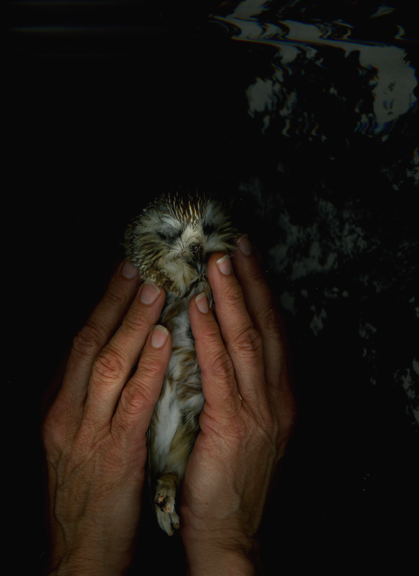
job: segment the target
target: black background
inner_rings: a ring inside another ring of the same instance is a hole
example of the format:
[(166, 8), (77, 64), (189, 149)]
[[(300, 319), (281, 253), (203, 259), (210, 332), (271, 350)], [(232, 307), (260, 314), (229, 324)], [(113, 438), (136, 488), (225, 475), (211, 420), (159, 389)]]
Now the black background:
[[(252, 56), (242, 48), (211, 33), (206, 16), (217, 3), (170, 5), (164, 2), (90, 2), (82, 3), (5, 3), (8, 26), (3, 53), (6, 57), (3, 74), (6, 103), (3, 108), (4, 173), (3, 204), (6, 300), (6, 373), (3, 404), (3, 470), (1, 481), (6, 537), (2, 538), (4, 575), (37, 574), (46, 551), (43, 524), (42, 452), (39, 439), (40, 403), (43, 394), (73, 338), (100, 297), (122, 251), (119, 244), (126, 221), (163, 188), (190, 183), (219, 188), (238, 200), (240, 211), (254, 241), (264, 233), (263, 221), (252, 222), (251, 205), (238, 190), (238, 182), (261, 175), (268, 184), (275, 150), (248, 118), (243, 88), (252, 71)], [(284, 313), (290, 337), (300, 415), (299, 424), (268, 507), (261, 538), (267, 574), (299, 574), (309, 570), (341, 574), (350, 564), (363, 574), (394, 563), (398, 574), (409, 574), (417, 545), (417, 430), (406, 417), (404, 398), (384, 373), (379, 387), (370, 387), (360, 351), (346, 344), (355, 329), (351, 308), (337, 308), (336, 332), (315, 343), (306, 329)], [(180, 573), (184, 570), (179, 538), (169, 539), (147, 524), (142, 533), (135, 573)], [(391, 352), (392, 346), (385, 340), (379, 353), (384, 357)], [(389, 324), (399, 331), (396, 317), (389, 315)]]

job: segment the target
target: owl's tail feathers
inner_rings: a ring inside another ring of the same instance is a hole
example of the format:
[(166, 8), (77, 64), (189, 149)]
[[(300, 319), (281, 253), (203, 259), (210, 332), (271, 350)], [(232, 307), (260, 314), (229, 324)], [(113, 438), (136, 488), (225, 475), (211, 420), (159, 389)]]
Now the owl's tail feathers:
[(166, 473), (168, 474), (163, 474), (157, 479), (155, 493), (154, 502), (159, 526), (170, 536), (174, 535), (174, 530), (180, 528), (180, 521), (175, 509), (176, 492), (179, 484), (179, 480), (177, 475), (172, 473)]

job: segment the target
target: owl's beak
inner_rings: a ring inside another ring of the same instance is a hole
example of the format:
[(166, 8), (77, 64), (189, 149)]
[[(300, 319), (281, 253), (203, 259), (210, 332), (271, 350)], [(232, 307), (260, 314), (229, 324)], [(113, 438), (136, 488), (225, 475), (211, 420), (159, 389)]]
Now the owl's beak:
[(199, 276), (201, 273), (203, 266), (203, 249), (202, 245), (198, 244), (194, 246), (194, 247), (192, 259), (190, 263), (191, 263), (193, 267), (197, 270)]

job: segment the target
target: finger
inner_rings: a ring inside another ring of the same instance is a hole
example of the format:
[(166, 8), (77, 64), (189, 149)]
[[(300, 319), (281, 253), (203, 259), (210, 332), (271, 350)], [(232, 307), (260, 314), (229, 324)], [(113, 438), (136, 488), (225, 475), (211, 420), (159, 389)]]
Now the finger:
[(206, 295), (202, 293), (193, 298), (189, 305), (189, 317), (194, 338), (197, 357), (201, 371), (202, 387), (206, 402), (209, 406), (219, 412), (230, 414), (239, 408), (241, 400), (235, 376), (233, 364), (222, 339), (219, 327), (210, 309)]
[(255, 326), (262, 337), (265, 369), (265, 376), (270, 384), (278, 383), (278, 370), (283, 368), (286, 361), (286, 341), (284, 327), (280, 317), (271, 291), (267, 283), (247, 236), (242, 236), (238, 242), (238, 248), (233, 257), (235, 273), (242, 287), (247, 308)]
[(137, 438), (145, 440), (145, 434), (149, 425), (154, 408), (160, 394), (165, 374), (168, 367), (172, 349), (170, 333), (165, 327), (158, 325), (153, 328), (148, 337), (136, 371), (127, 383), (123, 390), (114, 416), (112, 420), (112, 432), (127, 439), (134, 434)]
[(239, 249), (235, 252), (233, 257), (235, 273), (241, 284), (247, 308), (256, 328), (262, 337), (265, 374), (271, 397), (274, 401), (281, 416), (282, 425), (292, 427), (296, 415), (295, 400), (291, 388), (290, 362), (284, 325), (281, 318), (273, 295), (266, 281), (257, 257), (251, 246), (247, 236), (242, 236), (237, 243)]
[(67, 414), (69, 404), (76, 412), (85, 399), (89, 380), (93, 364), (98, 353), (106, 344), (122, 320), (134, 296), (138, 286), (138, 271), (126, 260), (120, 264), (111, 280), (101, 302), (97, 305), (86, 324), (74, 340), (67, 364), (63, 381), (57, 400), (66, 405), (64, 409)]
[(122, 390), (136, 364), (151, 329), (158, 321), (165, 299), (165, 291), (154, 284), (146, 281), (140, 288), (116, 333), (99, 354), (93, 364), (92, 373), (89, 384), (85, 408), (85, 419), (93, 421), (100, 425), (110, 422)]
[(262, 340), (252, 321), (245, 304), (242, 288), (236, 278), (229, 257), (218, 253), (210, 257), (207, 268), (209, 281), (212, 289), (215, 305), (215, 310), (222, 337), (226, 345), (227, 350), (232, 360), (241, 396), (245, 398), (260, 401), (266, 394), (264, 387), (263, 360)]

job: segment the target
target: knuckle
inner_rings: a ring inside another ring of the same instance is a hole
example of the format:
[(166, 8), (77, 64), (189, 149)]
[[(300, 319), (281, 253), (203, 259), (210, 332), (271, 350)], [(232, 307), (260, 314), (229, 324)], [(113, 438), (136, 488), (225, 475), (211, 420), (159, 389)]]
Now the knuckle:
[(79, 332), (73, 340), (73, 349), (79, 354), (84, 356), (94, 353), (102, 347), (106, 338), (103, 331), (99, 325), (89, 322)]
[(137, 386), (126, 386), (121, 396), (121, 407), (125, 415), (135, 416), (147, 409), (151, 402), (145, 390)]
[(211, 357), (211, 361), (209, 362), (208, 367), (201, 369), (205, 374), (211, 374), (211, 376), (217, 380), (227, 381), (235, 377), (235, 373), (233, 364), (231, 359), (229, 355), (226, 350), (225, 351), (221, 351)]
[(63, 446), (65, 441), (64, 435), (65, 436), (62, 424), (62, 420), (56, 409), (54, 404), (48, 412), (41, 425), (41, 435), (42, 441), (47, 453), (51, 453), (55, 451), (59, 451)]
[(106, 298), (114, 305), (125, 305), (128, 299), (128, 295), (122, 286), (118, 282), (117, 280), (113, 279), (109, 285), (106, 294)]
[(141, 363), (140, 361), (139, 370), (139, 376), (142, 381), (150, 382), (154, 382), (155, 380), (163, 377), (165, 372), (165, 367), (161, 362), (156, 359), (145, 359), (145, 357)]
[(236, 335), (232, 343), (235, 350), (244, 354), (253, 356), (261, 352), (262, 346), (262, 339), (258, 331), (251, 325), (249, 325)]
[(243, 299), (243, 291), (241, 287), (238, 283), (232, 285), (228, 285), (225, 289), (223, 296), (224, 300), (228, 303), (229, 306), (233, 307), (239, 304)]
[(131, 334), (137, 334), (141, 332), (148, 332), (149, 326), (145, 318), (138, 314), (128, 314), (123, 321), (123, 325), (124, 329)]
[(125, 373), (126, 369), (124, 360), (119, 353), (113, 350), (107, 350), (98, 355), (93, 365), (93, 373), (108, 381), (112, 381), (119, 380)]
[(205, 350), (213, 348), (218, 339), (220, 336), (220, 331), (218, 325), (210, 326), (205, 328), (202, 332), (197, 334), (195, 339), (201, 341), (202, 345)]

